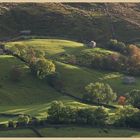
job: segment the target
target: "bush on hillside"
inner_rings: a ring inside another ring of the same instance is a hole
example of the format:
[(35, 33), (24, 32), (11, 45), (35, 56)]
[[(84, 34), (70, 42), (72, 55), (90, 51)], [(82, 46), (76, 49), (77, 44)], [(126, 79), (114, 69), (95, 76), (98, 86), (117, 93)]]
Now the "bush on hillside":
[(127, 45), (126, 47), (125, 43), (117, 41), (116, 39), (110, 39), (108, 44), (107, 48), (111, 50), (120, 52), (121, 53), (126, 54), (127, 52)]
[(29, 116), (24, 115), (20, 115), (17, 120), (17, 124), (20, 126), (27, 126), (29, 124), (30, 120)]
[(42, 58), (38, 59), (36, 62), (35, 60), (35, 64), (34, 62), (31, 66), (30, 64), (31, 70), (34, 74), (36, 74), (39, 79), (42, 79), (49, 75), (54, 73), (55, 71), (55, 66), (52, 61), (48, 60), (44, 58)]
[(131, 90), (128, 94), (127, 92), (127, 102), (134, 106), (135, 107), (140, 109), (140, 90), (136, 89)]
[(103, 70), (119, 71), (121, 71), (124, 67), (124, 62), (121, 55), (120, 55), (116, 53), (117, 54), (112, 54), (105, 56), (95, 57), (91, 62), (91, 67), (94, 68), (100, 69)]
[(139, 118), (140, 116), (140, 111), (137, 109), (130, 106), (125, 106), (127, 107), (120, 108), (117, 110), (114, 116), (115, 116), (115, 117), (114, 121), (115, 119), (114, 125), (124, 127), (135, 127), (133, 128), (138, 127), (140, 128), (140, 124), (139, 126), (140, 122)]
[(10, 49), (13, 53), (14, 54), (15, 54), (24, 58), (26, 57), (26, 55), (27, 47), (23, 44), (15, 44), (14, 46), (10, 47)]
[(15, 121), (11, 120), (8, 122), (9, 126), (9, 127), (16, 128), (17, 127), (17, 123)]
[(128, 47), (129, 51), (129, 55), (128, 60), (126, 65), (127, 71), (129, 74), (134, 75), (140, 75), (140, 48), (136, 47), (138, 46), (133, 45), (129, 45)]
[(9, 124), (7, 123), (2, 123), (4, 124), (0, 124), (0, 128), (8, 128), (9, 126)]
[(26, 50), (26, 58), (30, 64), (30, 60), (34, 58), (44, 58), (45, 56), (45, 51), (44, 51), (40, 49), (36, 49), (32, 47), (29, 46)]
[(19, 82), (21, 80), (22, 74), (21, 68), (17, 66), (13, 66), (10, 72), (10, 76), (11, 80), (15, 82)]
[(86, 92), (85, 93), (83, 96), (83, 99), (90, 102), (102, 103), (106, 103), (108, 104), (110, 102), (115, 101), (117, 96), (116, 95), (116, 94), (112, 89), (109, 84), (106, 84), (97, 82), (95, 83), (91, 83), (86, 86), (85, 89)]

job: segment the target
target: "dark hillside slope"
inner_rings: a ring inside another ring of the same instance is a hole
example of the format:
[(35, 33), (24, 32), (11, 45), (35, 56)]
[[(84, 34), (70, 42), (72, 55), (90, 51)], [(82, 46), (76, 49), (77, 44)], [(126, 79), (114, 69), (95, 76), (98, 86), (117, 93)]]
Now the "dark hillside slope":
[[(138, 38), (140, 35), (140, 26), (136, 26), (140, 24), (140, 4), (118, 4), (120, 3), (112, 4), (107, 4), (112, 18), (108, 15), (107, 10), (105, 4), (101, 3), (100, 4), (96, 3), (97, 4), (91, 3), (42, 3), (44, 4), (38, 3), (6, 4), (0, 3), (0, 39), (7, 37), (16, 36), (20, 30), (24, 30), (28, 29), (32, 31), (32, 34), (37, 35), (50, 36), (54, 36), (75, 39), (75, 40), (84, 41), (94, 39), (100, 42), (106, 41), (112, 37), (112, 33), (111, 26), (113, 26), (115, 32), (116, 38), (125, 41), (127, 41), (133, 38)], [(118, 9), (123, 9), (122, 12)]]

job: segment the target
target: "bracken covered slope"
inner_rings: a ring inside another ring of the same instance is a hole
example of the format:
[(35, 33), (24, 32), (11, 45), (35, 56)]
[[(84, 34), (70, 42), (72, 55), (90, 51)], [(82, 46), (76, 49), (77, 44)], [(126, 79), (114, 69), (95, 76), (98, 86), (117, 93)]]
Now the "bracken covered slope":
[(44, 4), (38, 3), (29, 3), (15, 4), (17, 3), (12, 4), (6, 3), (6, 4), (0, 3), (0, 39), (17, 36), (21, 30), (31, 30), (33, 35), (51, 36), (55, 36), (60, 37), (69, 38), (81, 41), (86, 41), (94, 39), (98, 42), (103, 42), (111, 38), (114, 33), (114, 37), (118, 39), (126, 42), (135, 39), (139, 38), (140, 34), (140, 4), (130, 3), (125, 4), (123, 3), (93, 3), (42, 3)]

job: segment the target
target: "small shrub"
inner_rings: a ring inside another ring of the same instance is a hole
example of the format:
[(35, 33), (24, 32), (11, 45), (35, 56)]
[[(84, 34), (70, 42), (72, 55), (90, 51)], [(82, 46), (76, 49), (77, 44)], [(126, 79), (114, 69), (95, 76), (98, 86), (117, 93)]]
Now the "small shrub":
[(107, 47), (112, 50), (117, 51), (121, 53), (122, 53), (126, 54), (128, 51), (127, 46), (124, 44), (126, 43), (120, 42), (114, 39), (110, 39), (110, 40)]
[(16, 82), (20, 81), (22, 76), (22, 72), (20, 68), (17, 66), (13, 66), (10, 73), (10, 77), (12, 81)]
[(9, 124), (7, 123), (3, 123), (5, 124), (0, 124), (0, 127), (3, 128), (8, 128), (9, 126)]
[(31, 119), (27, 116), (25, 115), (21, 115), (19, 116), (17, 122), (18, 120), (18, 125), (21, 126), (25, 126), (29, 124), (30, 120)]
[(15, 121), (11, 120), (7, 123), (9, 123), (9, 127), (16, 128), (17, 127), (17, 123)]
[(134, 106), (135, 107), (140, 109), (140, 90), (136, 89), (131, 90), (128, 94), (127, 92), (127, 102)]
[(119, 105), (123, 105), (124, 106), (126, 102), (126, 97), (124, 96), (120, 96), (118, 99), (118, 103)]

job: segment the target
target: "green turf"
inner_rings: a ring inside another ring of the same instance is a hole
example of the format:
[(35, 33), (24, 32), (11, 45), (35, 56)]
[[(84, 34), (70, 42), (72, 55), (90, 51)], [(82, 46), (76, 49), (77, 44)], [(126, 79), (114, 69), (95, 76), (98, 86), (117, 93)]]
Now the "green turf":
[(84, 87), (91, 82), (100, 82), (109, 83), (117, 94), (119, 95), (123, 95), (127, 92), (128, 92), (133, 89), (136, 88), (136, 89), (140, 89), (140, 78), (138, 77), (136, 77), (136, 84), (128, 85), (123, 84), (123, 80), (124, 75), (117, 72), (109, 72), (94, 70), (89, 69), (89, 68), (74, 66), (71, 65), (58, 62), (56, 62), (57, 68), (57, 70), (61, 73), (61, 77), (64, 84), (65, 90), (70, 93), (76, 96), (78, 96), (82, 97), (82, 96), (85, 91), (84, 92)]
[(46, 52), (47, 56), (51, 56), (49, 55), (53, 56), (60, 53), (65, 52), (70, 53), (74, 53), (75, 51), (79, 51), (79, 49), (81, 49), (85, 48), (84, 45), (84, 44), (77, 42), (67, 40), (53, 39), (30, 39), (26, 41), (22, 41), (12, 42), (5, 44), (8, 46), (6, 47), (11, 47), (15, 45), (16, 44), (25, 45), (23, 46), (28, 47), (30, 46), (36, 49), (40, 49)]
[(28, 129), (19, 129), (15, 130), (6, 130), (2, 131), (1, 129), (0, 133), (0, 137), (37, 137), (37, 136), (32, 130)]
[[(68, 97), (61, 94), (57, 92), (49, 86), (48, 86), (46, 82), (37, 79), (31, 75), (29, 70), (27, 66), (26, 65), (15, 58), (11, 56), (10, 56), (2, 55), (4, 56), (0, 56), (0, 68), (1, 66), (0, 73), (1, 73), (0, 80), (0, 85), (1, 83), (0, 90), (0, 113), (15, 114), (29, 114), (35, 116), (41, 116), (46, 117), (46, 113), (51, 101), (56, 100), (60, 100), (64, 102), (69, 105), (73, 106), (86, 107), (87, 105), (80, 103), (79, 103)], [(21, 67), (22, 69), (23, 75), (20, 81), (18, 82), (13, 82), (10, 78), (10, 72), (11, 68), (13, 65), (17, 65)], [(14, 118), (7, 117), (4, 118), (0, 116), (0, 122), (4, 122)]]
[[(37, 115), (47, 111), (48, 108), (50, 107), (51, 103), (47, 103), (43, 104), (44, 103), (40, 104), (29, 105), (19, 106), (5, 106), (5, 111), (4, 108), (1, 112), (0, 110), (0, 113), (15, 114), (26, 114)], [(63, 104), (69, 105), (75, 107), (88, 107), (88, 105), (82, 103), (76, 102), (78, 101), (68, 100), (67, 98), (67, 100), (63, 98), (64, 99), (57, 99), (60, 100), (63, 102), (65, 103)], [(2, 107), (3, 109), (3, 106)]]
[(108, 129), (110, 130), (105, 129), (108, 131), (107, 133), (103, 131), (104, 130), (99, 128), (85, 127), (76, 127), (69, 126), (65, 127), (55, 127), (57, 128), (52, 127), (46, 128), (38, 129), (41, 134), (46, 137), (140, 137), (140, 132), (138, 131), (123, 129)]
[[(122, 79), (123, 75), (119, 73), (111, 72), (106, 72), (95, 70), (93, 70), (86, 68), (75, 66), (70, 65), (61, 63), (57, 63), (57, 70), (60, 72), (65, 85), (65, 89), (73, 94), (80, 96), (83, 94), (84, 90), (83, 91), (84, 86), (90, 82), (100, 81), (105, 82), (107, 82), (112, 85), (112, 86), (116, 92), (118, 92), (119, 95), (123, 95), (128, 91), (131, 89), (135, 88), (139, 88), (140, 83), (140, 79), (139, 78), (135, 78), (137, 79), (137, 83), (134, 85), (126, 85), (122, 84)], [(55, 39), (30, 39), (28, 40), (20, 41), (7, 43), (6, 46), (12, 47), (13, 46), (16, 44), (20, 44), (26, 47), (32, 46), (33, 47), (37, 49), (40, 49), (45, 51), (48, 57), (51, 56), (51, 57), (64, 52), (71, 54), (79, 54), (80, 50), (81, 51), (85, 53), (94, 55), (95, 54), (100, 54), (104, 55), (105, 54), (109, 54), (114, 53), (114, 52), (99, 48), (91, 49), (86, 48), (82, 43), (67, 40)]]
[[(62, 100), (65, 104), (76, 107), (87, 107), (88, 105), (77, 102), (72, 99), (72, 98), (65, 96), (57, 92), (46, 83), (46, 81), (40, 80), (31, 75), (29, 68), (25, 64), (13, 57), (4, 55), (0, 57), (0, 68), (1, 66), (0, 73), (1, 73), (0, 80), (0, 113), (17, 114), (29, 114), (40, 118), (47, 117), (47, 110), (50, 106), (50, 102), (54, 100)], [(119, 95), (123, 95), (130, 90), (135, 88), (140, 89), (140, 78), (136, 76), (136, 84), (132, 85), (125, 85), (121, 82), (124, 75), (118, 72), (101, 71), (88, 68), (84, 67), (76, 66), (62, 63), (62, 62), (55, 61), (56, 67), (56, 71), (60, 73), (63, 84), (63, 90), (73, 95), (78, 97), (82, 97), (85, 91), (84, 87), (91, 82), (102, 82), (109, 83), (112, 87), (115, 92)], [(89, 53), (106, 54), (115, 53), (110, 51), (98, 48), (93, 49), (89, 49), (85, 48), (84, 44), (76, 42), (66, 40), (50, 39), (29, 39), (31, 40), (6, 43), (10, 47), (17, 43), (25, 45), (26, 47), (31, 46), (37, 48), (35, 49), (40, 49), (46, 52), (47, 56), (56, 56), (61, 53), (66, 52), (70, 54), (77, 54), (81, 51), (86, 51), (84, 52)], [(18, 65), (21, 67), (23, 74), (21, 81), (16, 83), (10, 80), (9, 74), (11, 69), (12, 65)], [(129, 131), (126, 131), (126, 135), (122, 133), (118, 130), (112, 130), (111, 134), (102, 134), (105, 136), (134, 136), (138, 134), (134, 132), (130, 132), (130, 135), (128, 135)], [(48, 129), (47, 134), (51, 136), (61, 136), (63, 132), (57, 133), (52, 133), (53, 129), (45, 128)], [(83, 136), (78, 132), (81, 132), (83, 128), (76, 128), (76, 131), (74, 131), (73, 136), (77, 133), (77, 136)], [(4, 122), (12, 118), (6, 118), (0, 117), (0, 122)], [(100, 135), (100, 133), (93, 129), (95, 133), (93, 133), (94, 137)], [(92, 135), (91, 128), (88, 136)], [(89, 133), (82, 133), (84, 137)], [(111, 114), (115, 111), (109, 110)], [(41, 130), (45, 133), (43, 129)], [(66, 131), (66, 136), (68, 135)], [(95, 107), (97, 106), (92, 106)]]
[[(3, 55), (5, 56), (0, 56), (0, 74), (1, 72), (0, 79), (0, 104), (3, 105), (28, 105), (41, 103), (45, 103), (52, 100), (61, 98), (63, 96), (54, 90), (54, 89), (47, 85), (46, 81), (42, 81), (38, 79), (31, 75), (31, 74), (28, 67), (23, 63), (16, 59), (16, 58), (9, 56), (7, 56)], [(10, 79), (10, 75), (11, 67), (15, 66), (13, 65), (17, 65), (20, 66), (22, 73), (23, 73), (20, 81), (19, 82), (15, 82)]]
[[(139, 130), (127, 129), (109, 129), (95, 128), (84, 126), (86, 127), (70, 126), (56, 126), (56, 127), (38, 128), (37, 129), (40, 134), (44, 137), (140, 137), (140, 133)], [(0, 131), (0, 137), (37, 137), (37, 135), (30, 129), (17, 129), (15, 130), (10, 130)], [(107, 132), (103, 131), (106, 130)]]

